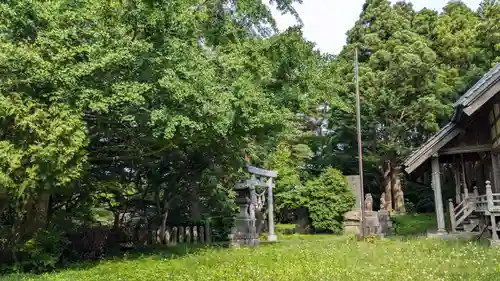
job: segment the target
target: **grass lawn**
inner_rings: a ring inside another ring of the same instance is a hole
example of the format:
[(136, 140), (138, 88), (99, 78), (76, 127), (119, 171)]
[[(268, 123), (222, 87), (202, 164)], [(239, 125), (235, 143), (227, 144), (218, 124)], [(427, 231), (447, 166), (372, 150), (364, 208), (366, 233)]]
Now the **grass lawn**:
[(354, 281), (365, 280), (369, 281), (438, 280), (500, 280), (500, 251), (477, 245), (426, 239), (416, 239), (405, 241), (388, 239), (358, 242), (346, 237), (322, 236), (313, 236), (308, 238), (298, 237), (275, 244), (262, 245), (258, 248), (224, 249), (200, 249), (196, 250), (184, 248), (178, 256), (173, 257), (165, 252), (106, 261), (95, 264), (80, 265), (80, 269), (76, 268), (40, 275), (9, 275), (0, 280), (66, 280), (70, 281), (83, 280), (87, 281), (98, 280), (112, 281), (117, 280), (238, 280), (331, 280)]

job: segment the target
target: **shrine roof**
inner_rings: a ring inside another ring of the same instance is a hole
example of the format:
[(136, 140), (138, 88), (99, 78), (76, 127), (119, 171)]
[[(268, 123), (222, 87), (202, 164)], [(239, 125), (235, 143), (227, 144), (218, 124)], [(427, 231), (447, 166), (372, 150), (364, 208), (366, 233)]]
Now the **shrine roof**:
[(500, 63), (487, 73), (472, 87), (453, 104), (454, 109), (454, 113), (449, 123), (447, 124), (431, 137), (421, 146), (416, 150), (405, 160), (403, 164), (407, 173), (411, 173), (433, 155), (437, 153), (441, 148), (456, 137), (463, 129), (456, 124), (465, 116), (470, 116), (478, 110), (500, 90)]

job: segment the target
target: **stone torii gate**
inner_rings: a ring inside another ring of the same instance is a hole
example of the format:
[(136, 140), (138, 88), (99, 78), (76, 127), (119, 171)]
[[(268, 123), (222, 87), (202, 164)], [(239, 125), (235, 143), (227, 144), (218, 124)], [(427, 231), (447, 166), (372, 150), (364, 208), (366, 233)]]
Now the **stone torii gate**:
[[(268, 233), (267, 240), (272, 242), (277, 241), (277, 237), (275, 233), (273, 202), (273, 190), (274, 186), (273, 179), (277, 177), (277, 171), (267, 170), (247, 165), (247, 171), (251, 174), (250, 178), (236, 185), (235, 190), (237, 194), (235, 202), (239, 207), (239, 213), (236, 219), (230, 235), (231, 246), (236, 247), (243, 245), (257, 246), (259, 243), (256, 222), (256, 211), (261, 211), (264, 205), (265, 199), (265, 194), (267, 190), (268, 227)], [(259, 194), (259, 188), (264, 188)]]

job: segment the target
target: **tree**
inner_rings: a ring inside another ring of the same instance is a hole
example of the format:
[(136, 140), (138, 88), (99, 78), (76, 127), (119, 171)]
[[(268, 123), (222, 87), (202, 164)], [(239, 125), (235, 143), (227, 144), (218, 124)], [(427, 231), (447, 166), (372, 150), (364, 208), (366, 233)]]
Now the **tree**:
[[(149, 227), (164, 230), (167, 221), (204, 218), (229, 213), (232, 186), (239, 178), (238, 170), (243, 165), (238, 159), (241, 152), (250, 150), (270, 152), (274, 141), (291, 132), (300, 122), (296, 115), (304, 105), (307, 70), (299, 61), (309, 60), (309, 67), (322, 57), (312, 52), (312, 44), (306, 42), (297, 28), (278, 35), (269, 8), (259, 1), (159, 1), (101, 1), (89, 0), (76, 3), (64, 1), (37, 2), (29, 1), (7, 1), (0, 12), (0, 48), (2, 133), (6, 137), (2, 139), (2, 180), (12, 194), (22, 194), (24, 199), (31, 192), (47, 187), (52, 203), (48, 206), (70, 218), (76, 208), (86, 204), (90, 215), (103, 207), (114, 212), (114, 226), (121, 226), (120, 217), (126, 212), (145, 218)], [(294, 13), (291, 1), (275, 1), (281, 11)]]
[(439, 78), (438, 55), (432, 48), (431, 39), (435, 30), (435, 15), (426, 10), (416, 14), (410, 4), (399, 3), (393, 6), (387, 1), (367, 1), (355, 26), (348, 33), (347, 43), (334, 67), (335, 71), (346, 78), (342, 81), (346, 93), (340, 93), (352, 109), (333, 113), (330, 121), (331, 129), (339, 134), (333, 137), (338, 139), (342, 145), (337, 145), (339, 151), (348, 155), (355, 155), (355, 124), (352, 115), (354, 111), (353, 59), (355, 47), (360, 49), (360, 81), (362, 97), (362, 117), (364, 145), (367, 168), (370, 174), (378, 170), (381, 180), (373, 183), (384, 186), (387, 202), (391, 202), (395, 210), (403, 211), (402, 188), (399, 178), (400, 170), (400, 161), (407, 155), (411, 148), (419, 145), (432, 133), (438, 130), (440, 125), (451, 113), (450, 99), (440, 93), (447, 85)]
[(478, 14), (481, 20), (477, 27), (477, 37), (476, 46), (478, 49), (479, 65), (484, 66), (483, 71), (486, 71), (500, 60), (499, 54), (500, 50), (500, 32), (498, 32), (500, 12), (500, 2), (496, 0), (485, 0), (481, 2)]

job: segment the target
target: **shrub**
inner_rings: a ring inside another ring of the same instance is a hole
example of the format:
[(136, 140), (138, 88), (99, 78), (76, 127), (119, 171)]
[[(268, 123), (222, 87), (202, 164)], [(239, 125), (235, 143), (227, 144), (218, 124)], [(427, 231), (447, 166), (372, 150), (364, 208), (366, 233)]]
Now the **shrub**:
[(54, 230), (41, 230), (34, 234), (32, 238), (17, 247), (17, 249), (6, 249), (5, 253), (9, 252), (13, 255), (2, 255), (4, 259), (1, 262), (1, 272), (7, 272), (26, 271), (39, 272), (54, 269), (61, 259), (63, 252), (67, 245), (68, 241), (61, 232)]
[(120, 230), (115, 230), (108, 227), (96, 226), (81, 229), (68, 235), (70, 243), (66, 250), (65, 257), (70, 260), (94, 260), (103, 258), (105, 254), (114, 252), (120, 250), (120, 244), (131, 240), (128, 234)]
[(308, 217), (313, 227), (316, 232), (326, 231), (336, 233), (340, 233), (342, 229), (343, 215), (350, 210), (351, 210), (355, 202), (354, 196), (345, 178), (340, 171), (330, 168), (323, 172), (320, 176), (307, 182), (304, 186), (293, 189), (281, 195), (284, 202), (288, 207), (297, 209), (302, 208), (306, 208)]
[(304, 194), (304, 197), (307, 198), (306, 204), (312, 224), (315, 229), (325, 229), (337, 233), (341, 232), (342, 228), (343, 215), (351, 209), (355, 203), (355, 198), (345, 178), (340, 171), (330, 168), (326, 170), (317, 178), (307, 182)]

